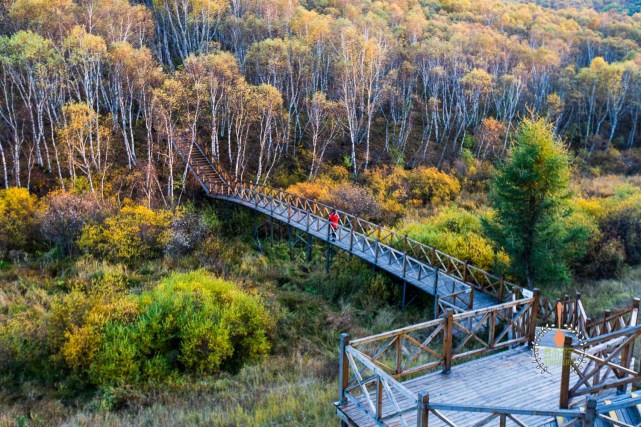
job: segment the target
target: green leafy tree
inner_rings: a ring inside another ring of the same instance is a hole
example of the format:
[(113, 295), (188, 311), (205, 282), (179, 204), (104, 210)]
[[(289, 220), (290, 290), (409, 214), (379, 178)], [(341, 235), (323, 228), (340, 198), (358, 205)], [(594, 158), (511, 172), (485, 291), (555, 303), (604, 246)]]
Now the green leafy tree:
[(552, 126), (544, 120), (523, 120), (515, 136), (515, 142), (507, 159), (497, 172), (491, 185), (490, 198), (496, 212), (492, 219), (484, 222), (487, 232), (511, 257), (511, 273), (518, 279), (527, 283), (528, 287), (545, 283), (567, 283), (570, 279), (569, 260), (574, 257), (581, 248), (580, 241), (587, 238), (588, 233), (583, 227), (571, 225), (568, 219), (570, 212), (569, 202), (570, 160), (567, 151), (553, 132)]

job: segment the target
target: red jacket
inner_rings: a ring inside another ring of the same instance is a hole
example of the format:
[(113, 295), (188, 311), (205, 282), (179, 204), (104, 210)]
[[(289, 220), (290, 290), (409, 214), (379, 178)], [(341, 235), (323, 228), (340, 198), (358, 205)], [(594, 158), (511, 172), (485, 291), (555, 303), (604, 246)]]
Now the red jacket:
[(331, 213), (329, 216), (329, 220), (331, 225), (334, 230), (338, 229), (339, 217), (340, 216), (336, 213)]

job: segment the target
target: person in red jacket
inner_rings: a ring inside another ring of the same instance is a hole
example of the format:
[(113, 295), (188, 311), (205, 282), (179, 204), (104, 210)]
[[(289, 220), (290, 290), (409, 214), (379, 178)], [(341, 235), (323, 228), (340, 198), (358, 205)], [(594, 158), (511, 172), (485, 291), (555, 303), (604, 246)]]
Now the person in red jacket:
[(332, 210), (332, 211), (329, 216), (330, 228), (330, 241), (335, 241), (336, 239), (336, 230), (338, 229), (339, 225), (339, 216), (336, 210)]

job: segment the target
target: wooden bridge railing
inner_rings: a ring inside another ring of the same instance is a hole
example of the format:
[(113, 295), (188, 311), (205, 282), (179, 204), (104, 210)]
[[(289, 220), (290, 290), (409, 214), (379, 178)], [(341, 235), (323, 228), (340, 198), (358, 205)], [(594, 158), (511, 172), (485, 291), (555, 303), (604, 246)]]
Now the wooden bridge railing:
[[(513, 295), (520, 299), (523, 295), (521, 288), (504, 279), (436, 249), (412, 239), (407, 236), (386, 228), (343, 211), (339, 211), (339, 225), (344, 232), (357, 233), (366, 237), (369, 242), (376, 242), (387, 247), (392, 248), (399, 253), (424, 264), (433, 269), (437, 269), (454, 279), (470, 286), (473, 290), (477, 290), (488, 294), (500, 301), (504, 301)], [(228, 184), (216, 183), (209, 184), (207, 188), (211, 194), (230, 198), (237, 197), (248, 199), (261, 198), (290, 206), (295, 210), (309, 213), (315, 217), (326, 219), (334, 208), (278, 189), (263, 185), (233, 181), (227, 181)], [(221, 174), (227, 180), (231, 179), (224, 174)], [(473, 291), (466, 293), (473, 295)]]
[[(580, 396), (597, 393), (609, 389), (617, 388), (620, 392), (624, 392), (628, 384), (641, 381), (641, 367), (637, 371), (632, 364), (635, 341), (641, 336), (641, 325), (636, 325), (637, 310), (632, 315), (632, 325), (588, 339), (585, 343), (573, 345), (570, 337), (566, 338), (562, 369), (560, 400), (560, 406), (567, 408), (571, 399)], [(576, 372), (578, 377), (572, 385), (570, 376), (572, 371)]]
[(602, 318), (600, 318), (593, 320), (589, 318), (586, 321), (586, 327), (587, 336), (591, 337), (595, 337), (629, 327), (637, 325), (640, 302), (639, 298), (634, 298), (631, 304), (623, 309), (612, 312), (609, 310), (605, 310)]
[[(456, 314), (449, 308), (444, 316), (431, 321), (352, 341), (346, 333), (341, 336), (340, 376), (340, 403), (351, 402), (365, 414), (378, 421), (395, 421), (406, 426), (409, 416), (415, 414), (420, 402), (419, 396), (406, 388), (402, 381), (441, 368), (445, 373), (450, 371), (454, 362), (530, 341), (534, 335), (538, 305), (538, 290), (535, 297), (501, 304), (485, 309)], [(393, 409), (385, 414), (381, 411), (384, 397), (392, 404)]]
[(593, 320), (588, 317), (585, 309), (582, 303), (580, 293), (576, 293), (575, 297), (571, 298), (567, 295), (560, 299), (556, 300), (540, 297), (538, 319), (540, 325), (547, 325), (555, 327), (559, 326), (559, 322), (556, 305), (560, 302), (562, 306), (562, 314), (561, 323), (562, 327), (571, 327), (579, 331), (586, 338), (594, 338), (605, 334), (636, 325), (639, 310), (640, 302), (639, 298), (633, 298), (632, 303), (621, 309), (614, 312), (609, 310), (605, 310), (602, 316)]
[(419, 409), (416, 427), (427, 427), (429, 423), (429, 418), (431, 414), (445, 425), (451, 427), (459, 427), (456, 423), (451, 420), (447, 413), (482, 413), (488, 415), (473, 425), (475, 426), (496, 425), (497, 419), (500, 426), (506, 426), (508, 419), (518, 426), (528, 426), (520, 417), (538, 418), (535, 425), (539, 426), (547, 424), (553, 419), (557, 421), (559, 427), (574, 426), (593, 427), (598, 416), (596, 400), (589, 400), (584, 411), (574, 410), (543, 410), (524, 408), (499, 407), (444, 404), (429, 404), (429, 395), (424, 395), (422, 399), (423, 407)]
[[(525, 417), (536, 418), (532, 425), (547, 425), (552, 419), (556, 421), (559, 427), (568, 427), (572, 426), (593, 427), (597, 425), (628, 425), (623, 422), (612, 419), (611, 414), (618, 410), (641, 404), (641, 396), (614, 403), (598, 405), (596, 399), (592, 398), (587, 399), (584, 407), (580, 409), (539, 410), (537, 409), (463, 405), (441, 404), (434, 404), (429, 402), (429, 395), (420, 395), (420, 403), (417, 412), (417, 427), (427, 427), (429, 423), (429, 418), (431, 414), (445, 425), (451, 427), (457, 427), (457, 424), (450, 420), (449, 413), (481, 413), (488, 414), (485, 418), (473, 425), (482, 426), (498, 421), (501, 426), (507, 425), (507, 421), (511, 420), (514, 424), (527, 427), (527, 423), (521, 419)], [(597, 420), (604, 422), (599, 424)]]
[[(515, 298), (519, 299), (524, 297), (521, 288), (499, 277), (443, 252), (389, 229), (342, 211), (339, 212), (341, 231), (364, 236), (361, 244), (370, 246), (373, 250), (376, 263), (379, 255), (388, 256), (391, 264), (391, 258), (404, 259), (402, 276), (405, 276), (406, 259), (411, 265), (414, 261), (421, 266), (411, 266), (410, 275), (416, 267), (419, 272), (419, 282), (426, 265), (432, 271), (445, 272), (444, 279), (449, 279), (452, 290), (441, 302), (445, 307), (448, 303), (455, 308), (472, 308), (476, 290), (486, 293), (501, 302)], [(326, 220), (333, 208), (315, 201), (264, 185), (240, 182), (217, 167), (211, 160), (212, 156), (195, 141), (187, 142), (173, 141), (183, 159), (210, 196), (218, 197), (254, 199), (265, 198), (273, 204), (281, 206), (286, 205), (294, 210), (306, 212), (316, 218)]]
[[(474, 288), (445, 272), (436, 277), (438, 270), (422, 261), (386, 243), (389, 232), (379, 226), (380, 233), (373, 236), (364, 225), (368, 223), (359, 218), (343, 213), (340, 217), (335, 241), (351, 253), (365, 256), (376, 265), (383, 266), (397, 265), (395, 273), (403, 279), (416, 281), (433, 293), (440, 296), (443, 304), (448, 304), (460, 311), (471, 309), (473, 305)], [(329, 217), (330, 207), (321, 208), (313, 202), (285, 192), (268, 187), (236, 184), (228, 185), (214, 183), (210, 185), (210, 190), (223, 197), (232, 199), (266, 213), (309, 232), (323, 233), (322, 239), (330, 239)]]

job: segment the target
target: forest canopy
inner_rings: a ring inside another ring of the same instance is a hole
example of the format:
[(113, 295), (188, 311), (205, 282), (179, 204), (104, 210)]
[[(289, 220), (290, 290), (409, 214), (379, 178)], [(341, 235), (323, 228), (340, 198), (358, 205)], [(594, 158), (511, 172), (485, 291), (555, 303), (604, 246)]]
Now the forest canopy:
[(627, 149), (641, 146), (638, 124), (641, 117), (641, 14), (634, 14), (633, 4), (581, 1), (524, 3), (501, 1), (430, 0), (346, 1), (243, 0), (173, 1), (94, 0), (89, 2), (17, 0), (2, 2), (0, 50), (0, 186), (23, 186), (42, 194), (49, 188), (76, 186), (80, 177), (93, 193), (120, 191), (151, 206), (174, 205), (185, 187), (186, 170), (176, 153), (174, 142), (197, 142), (236, 179), (268, 183), (284, 169), (310, 180), (318, 176), (327, 161), (348, 166), (355, 178), (375, 165), (432, 166), (447, 170), (470, 154), (480, 161), (503, 159), (519, 119), (533, 114), (549, 120), (555, 133), (589, 157), (610, 148)]

